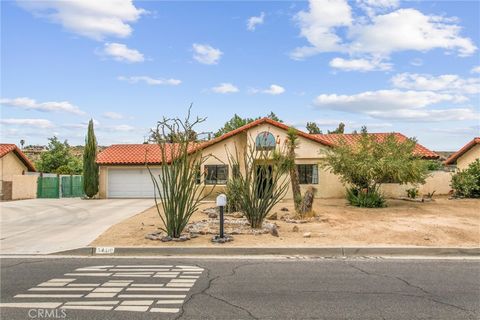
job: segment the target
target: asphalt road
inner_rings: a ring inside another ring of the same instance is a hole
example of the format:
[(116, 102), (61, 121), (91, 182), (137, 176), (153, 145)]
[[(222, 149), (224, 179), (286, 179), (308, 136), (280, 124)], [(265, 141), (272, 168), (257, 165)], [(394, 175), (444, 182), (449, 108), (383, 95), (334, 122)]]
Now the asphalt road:
[[(52, 319), (279, 319), (480, 319), (480, 260), (382, 260), (378, 259), (330, 260), (321, 259), (311, 260), (292, 259), (280, 260), (167, 259), (103, 258), (37, 258), (29, 259), (10, 258), (1, 260), (1, 319), (31, 319), (43, 307), (32, 303), (55, 303), (61, 307), (86, 304), (86, 310), (52, 308), (57, 312)], [(112, 293), (105, 293), (110, 298), (91, 296), (91, 287), (74, 298), (48, 297), (42, 295), (80, 293), (72, 291), (59, 291), (55, 288), (74, 288), (79, 285), (106, 287), (113, 284), (122, 288)], [(107, 310), (92, 310), (91, 304), (107, 304)], [(121, 311), (135, 309), (134, 304), (142, 311)], [(5, 303), (15, 303), (5, 308)], [(181, 291), (168, 292), (174, 288)]]
[(141, 212), (154, 205), (152, 199), (115, 199), (93, 200), (83, 200), (79, 198), (64, 198), (60, 199), (36, 199), (4, 202), (0, 202), (0, 254), (46, 254), (86, 246), (98, 236), (111, 226), (129, 217)]

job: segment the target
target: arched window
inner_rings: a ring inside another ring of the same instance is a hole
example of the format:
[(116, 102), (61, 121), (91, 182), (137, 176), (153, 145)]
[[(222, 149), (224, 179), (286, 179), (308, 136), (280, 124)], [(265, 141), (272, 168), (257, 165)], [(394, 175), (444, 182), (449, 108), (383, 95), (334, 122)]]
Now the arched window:
[(276, 142), (273, 134), (269, 132), (264, 131), (264, 132), (259, 133), (256, 138), (256, 148), (259, 150), (271, 150), (275, 149)]

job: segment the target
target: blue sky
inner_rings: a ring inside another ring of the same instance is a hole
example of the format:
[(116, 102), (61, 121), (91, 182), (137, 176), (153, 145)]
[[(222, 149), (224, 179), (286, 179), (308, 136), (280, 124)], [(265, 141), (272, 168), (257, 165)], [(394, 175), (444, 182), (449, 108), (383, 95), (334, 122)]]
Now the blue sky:
[(362, 0), (352, 1), (338, 0), (258, 2), (208, 2), (132, 1), (126, 0), (98, 1), (1, 1), (1, 142), (18, 143), (21, 138), (28, 144), (45, 144), (53, 134), (74, 144), (83, 144), (88, 119), (95, 118), (98, 143), (102, 145), (117, 143), (141, 143), (155, 122), (163, 117), (184, 116), (191, 101), (194, 114), (209, 118), (198, 130), (215, 131), (235, 113), (245, 117), (255, 117), (274, 112), (287, 123), (302, 129), (307, 121), (316, 121), (324, 132), (343, 121), (348, 132), (366, 125), (371, 132), (399, 132), (418, 138), (421, 143), (434, 150), (456, 150), (479, 133), (480, 105), (480, 3), (476, 1), (434, 1)]

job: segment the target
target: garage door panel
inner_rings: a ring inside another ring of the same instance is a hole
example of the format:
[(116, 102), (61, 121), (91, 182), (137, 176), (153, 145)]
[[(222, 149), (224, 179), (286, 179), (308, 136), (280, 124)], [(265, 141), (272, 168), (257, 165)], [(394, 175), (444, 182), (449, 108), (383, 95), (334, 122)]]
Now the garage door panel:
[[(108, 198), (154, 198), (154, 190), (159, 198), (158, 192), (154, 187), (149, 171), (144, 168), (136, 168), (134, 169), (109, 169), (108, 174)], [(158, 177), (160, 173), (159, 169), (152, 170), (152, 173), (159, 183)]]

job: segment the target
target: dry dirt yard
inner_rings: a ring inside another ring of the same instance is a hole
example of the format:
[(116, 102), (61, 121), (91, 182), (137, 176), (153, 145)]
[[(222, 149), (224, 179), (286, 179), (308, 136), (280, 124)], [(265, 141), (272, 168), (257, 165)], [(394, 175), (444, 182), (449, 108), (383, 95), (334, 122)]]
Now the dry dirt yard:
[[(279, 238), (269, 234), (255, 235), (234, 235), (234, 241), (221, 245), (243, 247), (290, 247), (361, 246), (431, 246), (454, 247), (480, 247), (480, 200), (468, 199), (451, 200), (438, 197), (434, 202), (420, 203), (389, 199), (387, 208), (373, 209), (358, 208), (347, 205), (345, 199), (316, 199), (314, 207), (315, 213), (319, 217), (318, 221), (301, 224), (287, 223), (279, 219), (274, 221), (278, 226)], [(113, 226), (91, 243), (90, 246), (113, 246), (117, 247), (128, 246), (184, 246), (205, 247), (219, 245), (210, 243), (211, 235), (203, 235), (184, 242), (164, 242), (145, 239), (145, 234), (159, 230), (160, 222), (155, 206), (141, 213)], [(286, 213), (280, 209), (286, 207), (293, 213), (293, 204), (285, 202), (276, 206), (272, 212), (277, 212), (279, 217)], [(192, 217), (191, 222), (208, 219), (207, 215), (198, 210)], [(214, 202), (202, 203), (201, 209), (212, 207)], [(311, 238), (303, 238), (305, 232), (311, 232)], [(294, 225), (299, 228), (299, 232), (293, 232)]]

